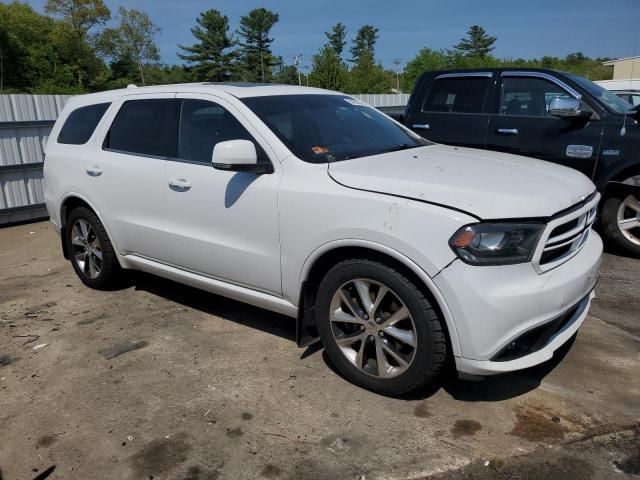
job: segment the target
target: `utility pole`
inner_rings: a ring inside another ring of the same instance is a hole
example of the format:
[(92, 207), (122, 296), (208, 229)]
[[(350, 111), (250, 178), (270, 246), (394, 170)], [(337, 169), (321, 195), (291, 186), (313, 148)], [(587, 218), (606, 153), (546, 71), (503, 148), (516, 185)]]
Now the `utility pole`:
[(302, 86), (300, 69), (301, 61), (302, 54), (297, 54), (299, 55), (294, 56), (294, 66), (295, 66), (298, 77), (299, 86)]
[(401, 63), (401, 59), (399, 58), (395, 58), (393, 61), (394, 66), (395, 64), (396, 70), (396, 92), (399, 93), (400, 93), (399, 81), (399, 67)]
[(4, 81), (3, 57), (3, 48), (4, 47), (0, 46), (0, 93), (3, 93)]

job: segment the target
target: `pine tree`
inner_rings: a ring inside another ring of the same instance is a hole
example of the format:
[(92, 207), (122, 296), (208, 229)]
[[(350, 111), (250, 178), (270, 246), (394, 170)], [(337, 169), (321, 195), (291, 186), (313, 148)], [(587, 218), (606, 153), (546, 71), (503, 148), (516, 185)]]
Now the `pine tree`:
[(313, 56), (312, 61), (312, 70), (309, 77), (310, 83), (315, 87), (324, 88), (332, 90), (342, 90), (346, 85), (347, 67), (338, 55), (330, 41), (321, 49), (319, 53)]
[(279, 21), (279, 15), (276, 13), (264, 8), (256, 8), (240, 18), (240, 27), (237, 33), (241, 39), (239, 44), (243, 70), (243, 76), (246, 80), (267, 82), (271, 77), (271, 68), (275, 63), (276, 60), (271, 51), (271, 45), (274, 39), (269, 37), (271, 29)]
[(353, 45), (351, 49), (351, 57), (350, 61), (354, 63), (358, 62), (361, 56), (365, 53), (369, 53), (371, 57), (375, 57), (375, 44), (378, 38), (378, 29), (370, 25), (363, 25), (358, 31), (353, 41)]
[(232, 76), (234, 67), (233, 62), (237, 55), (236, 52), (230, 50), (234, 43), (228, 33), (229, 27), (227, 17), (213, 8), (201, 13), (196, 21), (197, 25), (190, 30), (198, 42), (190, 46), (177, 45), (186, 53), (177, 53), (180, 58), (193, 64), (193, 74), (198, 81), (211, 81), (216, 82), (229, 80)]
[(470, 27), (467, 33), (467, 38), (463, 38), (454, 48), (465, 56), (483, 58), (487, 57), (494, 48), (493, 44), (496, 42), (497, 38), (488, 35), (483, 27), (476, 25)]
[(345, 25), (340, 22), (333, 26), (331, 32), (325, 32), (325, 36), (326, 36), (328, 40), (328, 44), (333, 50), (339, 58), (341, 56), (343, 51), (346, 44), (346, 29)]

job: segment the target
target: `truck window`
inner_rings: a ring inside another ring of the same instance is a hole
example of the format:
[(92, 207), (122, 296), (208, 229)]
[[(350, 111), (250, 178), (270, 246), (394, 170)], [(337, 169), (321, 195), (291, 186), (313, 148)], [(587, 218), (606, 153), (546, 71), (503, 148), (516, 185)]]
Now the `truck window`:
[(63, 144), (80, 145), (84, 144), (89, 140), (98, 124), (111, 103), (101, 103), (92, 105), (81, 107), (71, 112), (64, 124), (57, 138), (57, 143)]
[(131, 100), (124, 102), (113, 122), (104, 143), (106, 149), (127, 153), (166, 158), (176, 158), (178, 154), (178, 126), (180, 110), (180, 100), (172, 99), (147, 99), (143, 100)]
[(481, 113), (483, 109), (491, 79), (484, 77), (454, 77), (435, 80), (431, 89), (424, 101), (422, 107), (422, 112)]
[(556, 97), (569, 97), (570, 95), (560, 87), (554, 83), (540, 78), (516, 77), (512, 78), (507, 77), (503, 79), (501, 96), (500, 111), (501, 115), (528, 116), (534, 116), (543, 117), (548, 116), (549, 105), (552, 99)]

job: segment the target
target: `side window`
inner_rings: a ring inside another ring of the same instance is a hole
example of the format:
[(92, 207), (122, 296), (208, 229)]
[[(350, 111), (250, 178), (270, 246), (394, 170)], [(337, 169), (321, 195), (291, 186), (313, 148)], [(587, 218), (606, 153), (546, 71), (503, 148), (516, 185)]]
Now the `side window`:
[(178, 154), (178, 126), (180, 111), (180, 100), (174, 99), (147, 99), (143, 100), (129, 100), (124, 102), (113, 122), (105, 141), (104, 148), (129, 153), (171, 158), (176, 158)]
[(254, 141), (259, 157), (261, 150), (251, 135), (231, 113), (222, 107), (210, 101), (190, 99), (184, 99), (182, 105), (180, 120), (179, 149), (178, 158), (207, 164), (211, 163), (214, 146), (219, 142), (240, 139)]
[(500, 106), (500, 114), (504, 115), (527, 116), (534, 116), (543, 117), (548, 116), (549, 106), (553, 98), (570, 96), (567, 92), (553, 82), (541, 78), (527, 77), (507, 77), (503, 79)]
[(111, 103), (101, 103), (78, 108), (70, 113), (64, 124), (57, 138), (57, 143), (64, 144), (80, 145), (85, 143), (89, 140), (98, 124)]
[(445, 112), (468, 113), (481, 113), (483, 108), (488, 89), (491, 79), (486, 77), (454, 77), (435, 80), (432, 87), (424, 101), (422, 107), (422, 112)]

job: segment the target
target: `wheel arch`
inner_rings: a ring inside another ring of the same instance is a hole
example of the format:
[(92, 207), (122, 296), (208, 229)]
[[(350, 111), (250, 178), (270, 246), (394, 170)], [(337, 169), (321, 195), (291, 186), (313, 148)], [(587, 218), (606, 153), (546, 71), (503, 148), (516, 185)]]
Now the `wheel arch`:
[(400, 270), (416, 284), (430, 299), (440, 315), (444, 320), (445, 334), (450, 348), (454, 356), (460, 356), (460, 347), (457, 331), (449, 308), (443, 296), (429, 275), (413, 261), (404, 255), (389, 247), (373, 242), (361, 240), (331, 242), (320, 247), (309, 256), (303, 267), (300, 278), (300, 294), (297, 319), (296, 340), (299, 346), (307, 346), (319, 340), (315, 325), (315, 297), (320, 281), (329, 270), (333, 266), (341, 261), (352, 258), (359, 258), (372, 260), (387, 264)]
[[(635, 164), (629, 165), (617, 172), (608, 180), (604, 186), (603, 198), (606, 198), (608, 195), (620, 193), (633, 193), (640, 194), (640, 162)], [(638, 181), (635, 186), (633, 183), (626, 183), (626, 181), (634, 177), (639, 177)]]
[(107, 225), (106, 224), (99, 211), (82, 195), (75, 193), (70, 193), (64, 197), (60, 205), (60, 222), (61, 226), (60, 233), (61, 244), (63, 253), (65, 259), (69, 259), (69, 256), (65, 240), (67, 223), (67, 219), (71, 211), (79, 207), (85, 207), (92, 211), (98, 218), (104, 227), (116, 252), (118, 251), (115, 243)]

